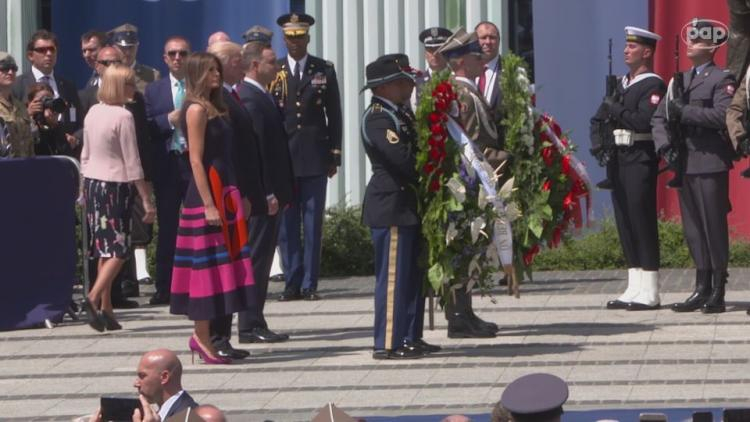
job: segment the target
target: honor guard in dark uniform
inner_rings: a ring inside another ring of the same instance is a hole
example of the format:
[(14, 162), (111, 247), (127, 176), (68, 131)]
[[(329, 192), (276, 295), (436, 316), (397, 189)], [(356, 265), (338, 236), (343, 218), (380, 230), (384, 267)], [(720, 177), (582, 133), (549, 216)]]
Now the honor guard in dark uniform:
[[(489, 163), (496, 172), (500, 173), (509, 156), (501, 148), (497, 131), (488, 106), (483, 96), (478, 90), (474, 81), (482, 72), (481, 49), (475, 32), (469, 33), (460, 27), (436, 52), (444, 56), (453, 72), (453, 78), (460, 107), (458, 120), (467, 135), (484, 154)], [(472, 293), (463, 288), (455, 290), (451, 298), (447, 301), (445, 309), (448, 323), (448, 338), (485, 338), (494, 337), (498, 329), (497, 324), (480, 319), (472, 310)]]
[(442, 55), (436, 53), (437, 49), (454, 33), (448, 29), (440, 27), (433, 27), (423, 30), (419, 35), (419, 41), (423, 44), (425, 53), (424, 54), (425, 60), (428, 64), (428, 68), (426, 72), (422, 72), (415, 80), (416, 86), (416, 93), (417, 101), (421, 96), (421, 90), (424, 85), (430, 81), (433, 74), (447, 68), (447, 64)]
[(422, 239), (415, 189), (418, 179), (416, 168), (416, 148), (417, 134), (412, 118), (405, 111), (414, 86), (414, 77), (403, 64), (409, 60), (403, 55), (387, 55), (366, 66), (367, 85), (362, 89), (371, 89), (373, 94), (371, 103), (362, 116), (361, 131), (364, 147), (372, 166), (372, 175), (366, 189), (363, 207), (363, 223), (370, 227), (374, 245), (376, 281), (375, 294), (374, 349), (373, 359), (410, 359), (422, 357), (424, 354), (440, 350), (437, 346), (429, 345), (421, 339), (423, 318), (419, 315), (419, 301), (424, 314), (422, 294), (423, 274), (417, 263)]
[(513, 422), (559, 422), (563, 413), (563, 404), (568, 400), (569, 390), (565, 381), (554, 375), (542, 373), (524, 375), (510, 383), (503, 391), (500, 402), (505, 409), (510, 412)]
[(612, 185), (612, 202), (620, 242), (628, 269), (628, 281), (626, 291), (617, 298), (606, 303), (608, 309), (646, 310), (657, 309), (660, 305), (658, 276), (659, 262), (659, 248), (656, 205), (656, 181), (658, 170), (658, 161), (651, 132), (651, 118), (666, 89), (663, 79), (653, 72), (653, 59), (657, 41), (661, 39), (658, 34), (628, 25), (626, 29), (624, 60), (629, 69), (628, 73), (619, 79), (611, 96), (606, 96), (591, 120), (592, 130), (592, 145), (600, 145), (599, 130), (595, 128), (607, 121), (611, 122), (609, 129), (615, 138), (616, 150), (608, 172)]
[(138, 35), (138, 28), (132, 24), (126, 23), (108, 31), (109, 43), (117, 47), (122, 51), (124, 58), (123, 64), (132, 67), (135, 73), (136, 83), (136, 88), (140, 93), (144, 93), (146, 85), (160, 78), (160, 72), (152, 67), (142, 64), (136, 62), (136, 58), (139, 44)]
[(728, 171), (732, 168), (732, 160), (735, 155), (734, 148), (726, 135), (726, 113), (735, 92), (735, 79), (731, 73), (717, 66), (713, 60), (715, 52), (725, 40), (716, 38), (714, 28), (710, 21), (695, 18), (687, 28), (687, 54), (693, 65), (691, 69), (683, 73), (685, 91), (683, 96), (673, 98), (668, 94), (661, 102), (652, 120), (654, 141), (658, 152), (668, 161), (672, 161), (677, 147), (671, 139), (667, 127), (670, 116), (679, 122), (682, 139), (678, 139), (685, 151), (683, 185), (679, 192), (679, 198), (683, 229), (690, 253), (696, 267), (696, 282), (694, 292), (682, 303), (673, 304), (672, 309), (678, 312), (700, 310), (705, 313), (719, 313), (725, 311), (725, 286), (728, 275), (729, 244), (727, 215), (730, 210)]
[(289, 141), (289, 146), (295, 178), (296, 196), (288, 208), (283, 213), (279, 239), (286, 283), (285, 292), (279, 297), (282, 301), (300, 299), (315, 300), (319, 299), (317, 292), (320, 262), (322, 229), (328, 178), (334, 177), (341, 162), (342, 121), (339, 88), (333, 63), (308, 54), (307, 49), (310, 38), (307, 30), (315, 21), (310, 15), (293, 13), (280, 16), (276, 21), (283, 29), (288, 56), (279, 60), (280, 72), (269, 90), (286, 117), (284, 122)]

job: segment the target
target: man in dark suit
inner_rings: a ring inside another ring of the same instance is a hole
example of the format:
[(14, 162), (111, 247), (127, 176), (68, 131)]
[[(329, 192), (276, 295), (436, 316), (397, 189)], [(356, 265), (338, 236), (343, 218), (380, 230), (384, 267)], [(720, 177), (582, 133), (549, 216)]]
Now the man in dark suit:
[(341, 161), (341, 144), (342, 124), (339, 88), (333, 64), (320, 58), (308, 55), (307, 48), (310, 39), (308, 31), (314, 20), (311, 16), (303, 14), (287, 14), (278, 18), (277, 23), (283, 28), (284, 38), (288, 51), (287, 57), (279, 60), (281, 69), (270, 89), (285, 116), (284, 122), (294, 167), (296, 194), (288, 209), (284, 210), (279, 238), (286, 281), (285, 291), (279, 298), (283, 301), (304, 298), (310, 300), (318, 300), (317, 288), (320, 264), (322, 229), (326, 198), (327, 180), (336, 174)]
[(185, 96), (184, 75), (184, 62), (190, 52), (190, 44), (184, 37), (174, 36), (166, 40), (163, 58), (169, 70), (169, 76), (158, 80), (148, 85), (145, 91), (146, 110), (151, 138), (154, 150), (154, 181), (159, 229), (156, 252), (156, 267), (155, 294), (150, 300), (150, 304), (161, 305), (169, 303), (173, 263), (180, 209), (192, 172), (186, 152), (187, 146), (186, 140), (179, 128), (180, 109)]
[(144, 93), (146, 85), (156, 80), (160, 79), (160, 72), (152, 67), (136, 62), (136, 58), (139, 45), (138, 34), (138, 28), (131, 24), (126, 23), (115, 28), (108, 33), (110, 43), (120, 49), (123, 55), (123, 63), (127, 66), (131, 66), (135, 73), (137, 90)]
[[(262, 169), (257, 137), (254, 130), (251, 118), (241, 103), (238, 95), (233, 86), (241, 81), (244, 76), (240, 45), (229, 41), (218, 41), (209, 45), (207, 51), (219, 58), (222, 65), (223, 87), (223, 98), (228, 109), (233, 131), (232, 157), (240, 191), (252, 215), (264, 215), (267, 211), (266, 197), (262, 182)], [(220, 356), (235, 359), (243, 359), (250, 355), (247, 351), (235, 349), (230, 344), (233, 314), (213, 319), (210, 325), (212, 343)], [(253, 233), (250, 225), (251, 257), (256, 285), (259, 290), (258, 299), (261, 303), (265, 298), (265, 290), (258, 284), (262, 260), (255, 253), (259, 248), (253, 243), (257, 237)]]
[[(150, 139), (143, 95), (136, 91), (132, 101), (126, 104), (126, 108), (130, 111), (134, 118), (139, 154), (144, 173), (145, 180), (150, 184), (153, 177), (153, 150)], [(91, 85), (78, 93), (81, 101), (80, 118), (83, 123), (90, 108), (99, 102), (97, 97), (100, 84), (100, 77), (109, 65), (122, 63), (122, 53), (114, 47), (107, 46), (100, 49), (96, 59), (95, 73), (97, 77)], [(137, 302), (125, 299), (129, 296), (137, 296), (139, 292), (135, 269), (135, 260), (132, 253), (115, 280), (112, 287), (112, 303), (115, 308), (134, 308), (138, 306)], [(143, 223), (144, 212), (141, 202), (136, 192), (136, 199), (133, 205), (132, 214), (131, 242), (136, 251), (140, 248), (145, 248), (152, 238), (152, 224)], [(91, 280), (95, 279), (97, 270), (95, 260), (90, 260), (89, 271)], [(83, 140), (83, 130), (79, 129), (75, 136), (81, 141)]]
[[(729, 243), (727, 215), (731, 209), (729, 194), (729, 172), (735, 152), (733, 146), (723, 133), (726, 129), (726, 113), (735, 92), (735, 81), (732, 74), (716, 65), (713, 60), (717, 50), (726, 39), (713, 38), (715, 29), (711, 21), (695, 18), (690, 25), (692, 35), (688, 40), (687, 56), (692, 62), (692, 70), (683, 73), (685, 92), (682, 98), (673, 95), (671, 82), (667, 95), (662, 99), (651, 120), (654, 141), (658, 153), (674, 166), (677, 146), (671, 143), (667, 129), (670, 116), (679, 122), (684, 139), (680, 139), (684, 157), (681, 164), (676, 166), (684, 168), (683, 185), (679, 192), (680, 207), (685, 238), (696, 269), (695, 291), (683, 302), (672, 305), (672, 310), (676, 312), (687, 312), (699, 309), (704, 313), (721, 313), (725, 311), (725, 286), (728, 277)], [(710, 37), (703, 38), (704, 33)]]
[[(63, 98), (69, 106), (68, 110), (61, 114), (60, 121), (60, 126), (65, 135), (69, 148), (63, 152), (67, 155), (76, 156), (80, 153), (79, 143), (74, 134), (80, 127), (82, 122), (79, 118), (80, 103), (77, 90), (74, 83), (60, 76), (54, 75), (54, 68), (57, 60), (58, 42), (56, 35), (46, 30), (39, 30), (32, 35), (26, 46), (27, 58), (32, 64), (31, 71), (20, 75), (16, 80), (12, 89), (13, 94), (19, 101), (26, 102), (29, 89), (36, 82), (46, 83), (52, 88), (55, 98)], [(42, 111), (42, 105), (40, 101), (36, 100), (29, 105), (29, 111), (33, 113)]]
[[(482, 51), (483, 71), (476, 81), (477, 87), (482, 94), (493, 113), (493, 119), (497, 124), (502, 117), (502, 92), (500, 88), (500, 79), (502, 68), (502, 61), (499, 53), (500, 43), (500, 36), (498, 28), (494, 23), (487, 21), (483, 21), (476, 25), (475, 29)], [(498, 136), (504, 145), (504, 137), (501, 131)], [(499, 123), (497, 129), (501, 129)]]
[(252, 121), (252, 126), (259, 142), (262, 163), (264, 187), (268, 200), (268, 213), (252, 215), (249, 222), (249, 235), (254, 271), (254, 277), (258, 292), (259, 301), (256, 305), (239, 314), (239, 337), (241, 343), (254, 342), (278, 342), (288, 339), (288, 335), (275, 333), (268, 329), (268, 325), (263, 315), (263, 309), (267, 292), (269, 273), (277, 241), (279, 225), (279, 211), (289, 204), (292, 199), (293, 179), (292, 167), (286, 135), (281, 114), (275, 103), (273, 98), (265, 88), (274, 78), (278, 69), (276, 56), (270, 45), (270, 31), (264, 28), (259, 28), (242, 49), (242, 59), (246, 77), (237, 86), (237, 92)]
[[(98, 54), (100, 49), (106, 45), (107, 37), (105, 33), (95, 30), (89, 30), (81, 36), (81, 48), (82, 56), (87, 65), (92, 69), (92, 73), (86, 84), (86, 87), (92, 86), (98, 82), (99, 77), (96, 68)], [(82, 117), (80, 121), (84, 121)]]
[(178, 357), (173, 351), (166, 349), (158, 349), (144, 353), (138, 364), (136, 378), (133, 385), (148, 403), (159, 405), (159, 417), (163, 421), (187, 408), (194, 408), (199, 405), (183, 388), (181, 383), (182, 365)]

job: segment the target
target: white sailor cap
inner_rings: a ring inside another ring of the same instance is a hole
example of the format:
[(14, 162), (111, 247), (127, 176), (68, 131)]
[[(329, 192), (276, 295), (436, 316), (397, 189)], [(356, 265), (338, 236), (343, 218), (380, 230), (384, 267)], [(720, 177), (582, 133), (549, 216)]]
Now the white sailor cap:
[(627, 26), (624, 28), (626, 35), (626, 42), (634, 42), (651, 46), (655, 46), (657, 41), (658, 41), (662, 38), (657, 34), (637, 27), (631, 26)]

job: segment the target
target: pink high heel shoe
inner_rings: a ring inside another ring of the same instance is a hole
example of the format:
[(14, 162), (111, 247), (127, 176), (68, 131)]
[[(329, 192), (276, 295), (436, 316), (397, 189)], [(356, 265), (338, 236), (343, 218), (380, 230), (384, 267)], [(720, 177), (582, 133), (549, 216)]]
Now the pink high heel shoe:
[(232, 359), (220, 357), (212, 357), (203, 349), (195, 338), (192, 334), (189, 341), (189, 348), (191, 351), (191, 362), (194, 363), (194, 354), (198, 353), (199, 357), (203, 360), (205, 364), (230, 364)]

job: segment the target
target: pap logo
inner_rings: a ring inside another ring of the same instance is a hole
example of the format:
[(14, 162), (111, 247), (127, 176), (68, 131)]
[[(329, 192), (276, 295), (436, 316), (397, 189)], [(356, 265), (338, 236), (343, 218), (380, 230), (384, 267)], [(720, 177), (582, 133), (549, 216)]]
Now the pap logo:
[(705, 42), (712, 44), (712, 47), (718, 47), (724, 44), (728, 40), (729, 29), (725, 24), (719, 21), (710, 19), (701, 19), (695, 18), (684, 25), (681, 31), (683, 42), (687, 43), (690, 42), (694, 43)]

